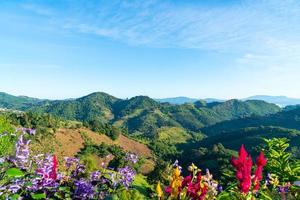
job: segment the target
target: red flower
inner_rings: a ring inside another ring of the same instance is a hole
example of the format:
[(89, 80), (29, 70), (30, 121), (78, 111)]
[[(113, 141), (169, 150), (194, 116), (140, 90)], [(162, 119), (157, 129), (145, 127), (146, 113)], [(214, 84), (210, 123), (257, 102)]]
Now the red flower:
[(264, 158), (264, 154), (265, 153), (261, 152), (260, 153), (256, 160), (256, 165), (259, 166), (263, 166), (264, 167), (266, 165), (267, 161), (265, 157)]
[(263, 167), (266, 165), (267, 161), (264, 156), (263, 152), (260, 152), (259, 156), (257, 157), (256, 162), (257, 167), (255, 171), (254, 182), (254, 189), (256, 192), (259, 188), (259, 184), (262, 179), (262, 175)]
[(244, 147), (244, 145), (242, 145), (239, 151), (239, 157), (237, 158), (232, 157), (231, 161), (232, 165), (236, 168), (236, 178), (239, 180), (240, 184), (239, 186), (242, 193), (248, 193), (250, 189), (251, 185), (251, 176), (252, 160), (250, 156), (247, 152)]
[[(189, 197), (194, 200), (203, 200), (205, 197), (208, 189), (206, 184), (201, 183), (202, 179), (202, 175), (200, 170), (197, 174), (196, 180), (193, 183), (192, 181), (192, 177), (190, 176), (185, 177), (184, 181), (186, 181), (187, 188), (187, 192), (188, 196)], [(182, 186), (184, 187), (183, 184)], [(202, 185), (204, 186), (201, 186)]]
[(165, 192), (169, 194), (171, 194), (172, 190), (173, 189), (169, 186), (168, 185), (165, 189)]
[(182, 186), (183, 188), (189, 184), (190, 182), (191, 184), (192, 179), (192, 175), (189, 175), (185, 177), (182, 182)]
[(201, 195), (199, 196), (199, 200), (204, 200), (208, 189), (207, 185), (204, 185), (203, 189), (202, 187), (201, 190)]
[(57, 159), (55, 155), (53, 155), (52, 160), (52, 169), (50, 173), (49, 172), (49, 176), (50, 178), (55, 180), (57, 177), (57, 163), (58, 165)]

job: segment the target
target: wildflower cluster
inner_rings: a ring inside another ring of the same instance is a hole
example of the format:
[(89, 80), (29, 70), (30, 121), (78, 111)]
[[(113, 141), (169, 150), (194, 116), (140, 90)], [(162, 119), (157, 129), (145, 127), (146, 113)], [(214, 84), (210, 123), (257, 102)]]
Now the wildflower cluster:
[[(85, 165), (82, 164), (78, 158), (65, 157), (64, 163), (66, 171), (60, 172), (58, 170), (58, 161), (56, 156), (51, 154), (31, 156), (29, 147), (30, 141), (25, 139), (27, 135), (34, 134), (33, 129), (19, 129), (18, 131), (22, 130), (15, 145), (16, 152), (14, 156), (8, 159), (1, 160), (2, 165), (0, 165), (0, 176), (4, 178), (0, 183), (0, 200), (3, 197), (9, 199), (104, 199), (110, 196), (119, 190), (129, 189), (134, 179), (136, 172), (129, 166), (125, 166), (116, 170), (99, 167), (99, 170), (89, 173), (86, 169)], [(128, 162), (136, 163), (138, 158), (133, 154), (128, 154)]]
[(172, 176), (170, 180), (170, 185), (166, 186), (163, 192), (160, 181), (156, 187), (158, 199), (162, 199), (167, 198), (174, 199), (181, 199), (198, 200), (211, 199), (215, 199), (219, 192), (221, 192), (222, 188), (218, 183), (218, 182), (214, 180), (208, 169), (206, 170), (206, 174), (202, 176), (202, 171), (198, 167), (193, 164), (190, 166), (188, 168), (189, 175), (185, 176), (186, 177), (181, 176), (181, 168), (178, 164), (177, 160), (173, 165), (173, 169)]

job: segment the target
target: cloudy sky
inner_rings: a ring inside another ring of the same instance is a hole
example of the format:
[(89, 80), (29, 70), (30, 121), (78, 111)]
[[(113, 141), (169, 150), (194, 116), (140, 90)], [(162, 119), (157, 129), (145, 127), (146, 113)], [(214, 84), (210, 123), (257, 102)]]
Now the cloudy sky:
[(178, 96), (228, 98), (240, 98), (258, 94), (275, 95), (283, 95), (300, 98), (300, 0), (294, 0), (149, 0), (142, 1), (108, 0), (66, 0), (0, 1), (0, 70), (1, 78), (0, 91), (13, 94), (55, 99), (78, 97), (96, 91), (103, 91), (122, 98), (140, 95), (146, 95), (157, 98)]

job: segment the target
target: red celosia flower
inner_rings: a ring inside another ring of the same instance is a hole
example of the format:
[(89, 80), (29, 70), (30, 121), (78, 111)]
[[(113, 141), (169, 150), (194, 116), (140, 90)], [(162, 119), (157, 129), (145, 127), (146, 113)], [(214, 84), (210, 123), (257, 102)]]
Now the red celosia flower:
[(252, 160), (250, 156), (248, 154), (244, 147), (244, 145), (242, 145), (239, 151), (239, 157), (237, 158), (232, 157), (231, 161), (232, 165), (236, 168), (236, 178), (239, 180), (240, 184), (239, 186), (242, 193), (248, 193), (250, 189), (251, 185), (251, 176)]
[(264, 156), (263, 152), (260, 152), (259, 156), (257, 157), (256, 162), (257, 167), (255, 171), (254, 182), (254, 189), (256, 192), (259, 188), (259, 183), (262, 179), (262, 175), (263, 167), (266, 165), (267, 161)]
[(182, 188), (183, 188), (189, 184), (192, 180), (192, 175), (189, 175), (185, 177), (184, 178), (182, 182)]
[(172, 190), (173, 189), (169, 186), (165, 188), (165, 192), (169, 194), (171, 194)]
[(52, 169), (50, 173), (49, 172), (49, 177), (53, 179), (56, 179), (57, 177), (57, 159), (55, 155), (53, 155), (52, 160)]
[(257, 156), (256, 162), (257, 166), (265, 166), (267, 162), (266, 158), (264, 157), (264, 153), (262, 152), (261, 151), (258, 157)]

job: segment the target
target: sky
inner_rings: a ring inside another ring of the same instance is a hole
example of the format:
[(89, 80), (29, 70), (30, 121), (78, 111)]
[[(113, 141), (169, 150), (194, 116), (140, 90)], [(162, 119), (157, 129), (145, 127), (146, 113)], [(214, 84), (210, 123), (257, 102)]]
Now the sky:
[(76, 98), (97, 91), (105, 92), (120, 98), (125, 98), (140, 95), (145, 95), (155, 98), (182, 96), (198, 98), (242, 98), (254, 95), (283, 95), (300, 99), (300, 0), (145, 0), (141, 1), (129, 0), (54, 0), (8, 0), (0, 0), (0, 91), (12, 94), (52, 99)]

